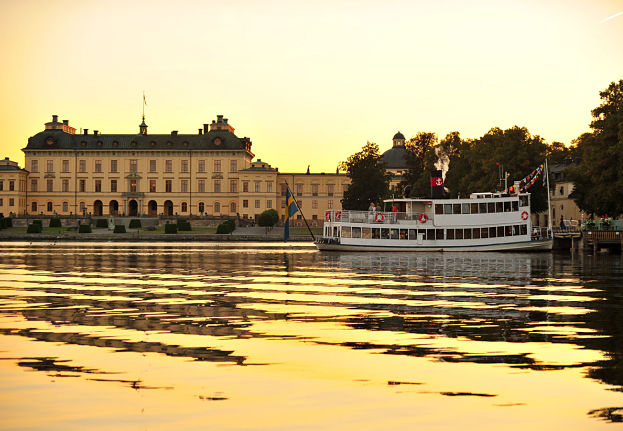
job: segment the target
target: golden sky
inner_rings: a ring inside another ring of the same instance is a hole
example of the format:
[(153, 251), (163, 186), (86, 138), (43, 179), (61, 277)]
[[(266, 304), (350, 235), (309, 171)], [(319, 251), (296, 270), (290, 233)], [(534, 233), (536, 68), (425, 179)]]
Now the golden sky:
[(600, 104), (599, 91), (623, 77), (623, 0), (430, 1), (404, 0), (261, 1), (257, 0), (179, 1), (0, 0), (0, 51), (3, 60), (0, 83), (0, 155), (24, 163), (21, 150), (55, 113), (77, 128), (97, 129), (105, 133), (138, 133), (143, 89), (147, 98), (146, 115), (150, 133), (193, 133), (220, 114), (226, 115), (239, 137), (250, 136), (256, 156), (285, 171), (304, 171), (309, 163), (312, 172), (335, 171), (336, 165), (370, 141), (377, 142), (383, 151), (390, 147), (393, 134), (399, 129), (408, 139), (420, 131), (434, 131), (441, 137), (456, 129), (464, 137), (479, 137), (492, 127), (524, 126), (549, 141), (569, 142), (588, 129), (591, 110)]

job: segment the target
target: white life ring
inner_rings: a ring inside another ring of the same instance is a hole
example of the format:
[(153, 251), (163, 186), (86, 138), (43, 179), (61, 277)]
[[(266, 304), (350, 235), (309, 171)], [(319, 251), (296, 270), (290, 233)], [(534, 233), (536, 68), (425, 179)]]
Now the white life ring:
[(384, 219), (384, 215), (382, 213), (378, 212), (375, 216), (375, 221), (378, 222), (382, 222)]
[(521, 215), (522, 220), (527, 220), (529, 216), (529, 214), (525, 211), (523, 211)]

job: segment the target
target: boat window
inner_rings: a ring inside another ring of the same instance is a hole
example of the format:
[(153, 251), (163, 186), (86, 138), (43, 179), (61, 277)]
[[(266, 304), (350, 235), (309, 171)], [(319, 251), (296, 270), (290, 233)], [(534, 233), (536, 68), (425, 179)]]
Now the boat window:
[(481, 228), (481, 238), (489, 238), (489, 228)]
[(430, 241), (434, 240), (435, 230), (433, 229), (426, 229), (426, 235), (425, 239)]
[(452, 204), (444, 204), (444, 214), (452, 214)]
[(425, 240), (426, 236), (426, 229), (418, 229), (417, 234), (418, 232), (418, 236), (421, 235), (422, 235)]
[(391, 239), (398, 239), (399, 237), (399, 230), (397, 229), (391, 229), (390, 236)]
[(464, 239), (471, 239), (471, 232), (472, 232), (471, 228), (467, 228), (469, 229), (464, 229)]
[(518, 201), (514, 200), (513, 202), (512, 200), (512, 211), (518, 211)]
[(489, 230), (489, 236), (490, 238), (494, 238), (497, 237), (497, 231), (496, 227), (490, 227)]
[(520, 235), (520, 229), (519, 225), (514, 225), (513, 228), (513, 235), (516, 236)]
[(381, 238), (384, 239), (389, 239), (390, 235), (389, 234), (389, 229), (387, 228), (382, 228), (381, 231)]
[(485, 203), (479, 203), (479, 213), (487, 213), (487, 204)]
[(470, 204), (468, 203), (463, 203), (462, 206), (462, 214), (470, 214)]
[(471, 206), (471, 212), (472, 214), (476, 214), (479, 213), (479, 205), (476, 203), (472, 203)]
[(510, 212), (511, 210), (511, 202), (509, 201), (505, 201), (504, 204), (504, 212)]
[(458, 241), (458, 239), (463, 239), (463, 229), (456, 229), (455, 232), (455, 237)]
[(523, 195), (519, 197), (519, 205), (523, 207), (524, 206), (528, 206), (529, 197), (527, 195)]
[(487, 212), (490, 213), (495, 213), (495, 204), (494, 202), (490, 202), (486, 204), (488, 205), (487, 209), (488, 208)]
[(362, 229), (362, 238), (367, 238), (367, 239), (371, 238), (371, 228), (365, 227), (363, 228)]
[(443, 214), (443, 204), (436, 204), (435, 207), (435, 214)]
[(446, 235), (446, 239), (451, 240), (455, 239), (454, 238), (454, 229), (447, 229)]
[(495, 212), (503, 212), (503, 203), (501, 202), (496, 202), (496, 208)]
[(527, 235), (527, 224), (526, 226), (525, 224), (520, 226), (520, 231), (521, 235)]
[(399, 234), (399, 238), (402, 240), (407, 240), (408, 238), (408, 230), (406, 229), (400, 229)]
[(361, 227), (352, 227), (352, 238), (361, 238)]
[(410, 241), (411, 240), (417, 240), (417, 230), (413, 229), (409, 229), (408, 232)]
[(481, 238), (480, 237), (480, 228), (473, 228), (472, 233), (472, 238), (477, 239)]
[(453, 204), (453, 209), (452, 213), (455, 214), (461, 214), (461, 204)]
[(338, 227), (334, 227), (333, 230), (333, 237), (340, 237), (340, 231)]
[(444, 229), (436, 229), (435, 231), (436, 239), (439, 240), (443, 240), (444, 238)]
[(372, 231), (372, 238), (375, 239), (379, 239), (380, 237), (380, 229), (376, 228), (373, 228)]
[(344, 226), (342, 229), (342, 237), (345, 238), (350, 238), (351, 236), (351, 228), (347, 226)]
[(512, 226), (506, 226), (505, 229), (505, 236), (509, 237), (512, 236), (513, 236), (513, 231)]
[(497, 236), (500, 237), (504, 237), (504, 227), (502, 226), (498, 226), (497, 229)]

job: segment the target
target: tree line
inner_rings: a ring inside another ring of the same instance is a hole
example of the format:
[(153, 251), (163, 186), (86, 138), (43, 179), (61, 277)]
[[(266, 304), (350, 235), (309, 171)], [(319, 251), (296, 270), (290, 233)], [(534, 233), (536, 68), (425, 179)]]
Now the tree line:
[[(405, 158), (407, 170), (397, 188), (390, 190), (391, 175), (384, 163), (377, 144), (369, 142), (360, 150), (339, 165), (351, 179), (351, 184), (344, 194), (342, 205), (344, 209), (366, 210), (370, 202), (378, 202), (391, 197), (430, 197), (430, 170), (441, 169), (446, 171), (444, 184), (447, 197), (468, 196), (471, 192), (494, 191), (503, 190), (505, 185), (500, 180), (501, 170), (508, 173), (508, 185), (527, 176), (547, 159), (550, 166), (573, 160), (572, 164), (564, 170), (565, 175), (576, 185), (571, 195), (580, 209), (590, 214), (617, 216), (623, 213), (623, 80), (609, 84), (608, 88), (600, 93), (602, 104), (592, 111), (591, 132), (583, 134), (567, 146), (560, 142), (547, 143), (540, 136), (531, 134), (527, 128), (515, 126), (504, 130), (495, 126), (480, 138), (464, 140), (457, 131), (447, 134), (441, 141), (433, 132), (420, 132), (406, 142)], [(547, 209), (547, 192), (538, 181), (529, 190), (532, 194), (532, 210), (537, 213)]]

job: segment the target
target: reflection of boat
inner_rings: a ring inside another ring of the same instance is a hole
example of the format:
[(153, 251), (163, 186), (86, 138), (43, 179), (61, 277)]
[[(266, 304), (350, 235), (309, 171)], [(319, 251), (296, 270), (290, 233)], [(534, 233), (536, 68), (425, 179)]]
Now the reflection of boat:
[(341, 211), (331, 210), (326, 212), (322, 238), (315, 245), (321, 250), (366, 251), (520, 251), (551, 250), (553, 243), (551, 228), (532, 227), (530, 213), (530, 193), (511, 195), (496, 193), (476, 193), (465, 199), (407, 199), (385, 200), (386, 204), (395, 204), (394, 211)]

